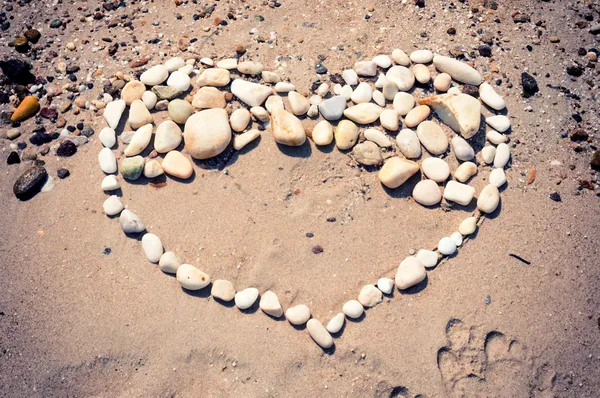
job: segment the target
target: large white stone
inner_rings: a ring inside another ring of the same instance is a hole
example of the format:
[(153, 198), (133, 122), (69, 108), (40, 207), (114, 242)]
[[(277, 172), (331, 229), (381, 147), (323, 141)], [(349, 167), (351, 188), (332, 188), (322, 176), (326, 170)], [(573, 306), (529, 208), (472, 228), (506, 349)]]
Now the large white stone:
[(344, 325), (345, 321), (345, 318), (344, 313), (338, 313), (329, 321), (326, 327), (326, 328), (329, 332), (333, 334), (337, 333), (341, 330)]
[(116, 158), (113, 152), (108, 148), (103, 148), (98, 155), (98, 159), (100, 167), (103, 172), (108, 174), (117, 172), (117, 163)]
[(351, 107), (344, 110), (344, 116), (353, 121), (360, 124), (367, 124), (372, 123), (378, 119), (383, 110), (384, 109), (373, 103), (363, 103)]
[(301, 121), (295, 116), (292, 113), (288, 112), (282, 108), (276, 108), (271, 115), (271, 130), (275, 141), (281, 144), (291, 146), (301, 146), (306, 140), (306, 134)]
[(327, 349), (333, 346), (333, 341), (332, 337), (325, 327), (321, 323), (321, 322), (315, 319), (310, 319), (307, 323), (307, 329), (311, 337), (318, 345), (324, 349)]
[(231, 85), (231, 92), (239, 99), (251, 107), (260, 106), (272, 92), (271, 87), (266, 86), (240, 79), (235, 79)]
[(472, 200), (475, 193), (475, 188), (468, 185), (464, 184), (451, 180), (446, 185), (444, 191), (444, 199), (455, 202), (463, 206), (467, 206)]
[(445, 124), (452, 128), (455, 132), (459, 133), (466, 139), (471, 138), (479, 129), (481, 118), (481, 103), (475, 98), (466, 94), (442, 94), (419, 100), (419, 103), (430, 106)]
[(124, 155), (129, 157), (137, 155), (144, 151), (151, 141), (153, 128), (152, 124), (147, 124), (138, 128), (135, 132), (129, 144), (124, 151)]
[(163, 253), (163, 247), (162, 242), (158, 236), (152, 233), (146, 233), (142, 238), (142, 246), (146, 257), (150, 262), (154, 263), (158, 263)]
[(506, 143), (502, 143), (497, 146), (495, 155), (493, 163), (495, 168), (501, 168), (505, 167), (508, 162), (510, 158), (510, 148)]
[(181, 264), (177, 270), (176, 275), (178, 281), (182, 287), (188, 290), (199, 290), (209, 285), (210, 283), (210, 277), (205, 273), (201, 271), (195, 267), (189, 264)]
[(452, 58), (445, 56), (437, 55), (433, 57), (433, 62), (437, 69), (442, 72), (447, 73), (454, 79), (460, 82), (467, 84), (478, 86), (482, 83), (482, 77), (479, 72), (467, 64)]
[(505, 108), (506, 104), (504, 100), (494, 89), (489, 83), (483, 82), (479, 87), (479, 94), (482, 101), (487, 105), (492, 108), (496, 110), (501, 110)]
[(219, 155), (227, 146), (231, 140), (231, 129), (229, 123), (227, 111), (223, 109), (216, 108), (201, 111), (189, 117), (185, 124), (184, 133), (185, 147), (191, 156), (196, 159), (207, 159)]
[(258, 297), (259, 293), (258, 289), (254, 288), (248, 288), (236, 293), (234, 298), (235, 304), (238, 308), (242, 310), (250, 308), (256, 301)]
[(393, 66), (387, 71), (386, 76), (387, 80), (396, 83), (400, 91), (408, 91), (414, 86), (415, 78), (411, 70), (403, 66)]
[(105, 107), (103, 115), (109, 127), (113, 129), (117, 128), (122, 115), (126, 107), (125, 101), (121, 99), (122, 100), (118, 100), (110, 102)]
[(143, 73), (140, 77), (141, 82), (148, 86), (153, 86), (158, 85), (164, 82), (168, 78), (169, 74), (169, 70), (165, 66), (161, 65), (157, 65), (152, 67)]
[(502, 133), (503, 132), (507, 131), (511, 126), (511, 124), (510, 120), (507, 116), (503, 115), (495, 115), (489, 117), (485, 120), (487, 124), (495, 130)]
[(293, 307), (288, 308), (285, 312), (286, 319), (293, 325), (301, 325), (305, 323), (309, 320), (311, 316), (310, 309), (305, 304), (301, 304)]
[(261, 297), (259, 304), (260, 309), (267, 314), (276, 318), (280, 318), (283, 314), (283, 310), (276, 294), (271, 291), (266, 291)]
[(427, 274), (424, 266), (415, 256), (409, 256), (402, 261), (398, 267), (395, 279), (395, 284), (399, 290), (405, 290), (418, 284), (426, 278)]

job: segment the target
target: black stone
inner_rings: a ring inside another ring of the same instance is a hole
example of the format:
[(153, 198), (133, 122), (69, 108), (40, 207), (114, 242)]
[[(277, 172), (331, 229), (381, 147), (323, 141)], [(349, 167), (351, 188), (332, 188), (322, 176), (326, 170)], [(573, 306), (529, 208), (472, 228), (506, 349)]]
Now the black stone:
[(38, 134), (33, 134), (30, 138), (29, 140), (31, 144), (38, 146), (48, 143), (52, 141), (52, 136), (48, 134), (44, 133), (40, 133)]
[(314, 237), (314, 234), (310, 232), (308, 232), (304, 235), (308, 238), (310, 238)]
[(31, 71), (32, 67), (28, 62), (17, 59), (12, 59), (7, 61), (0, 61), (0, 68), (7, 77), (13, 82), (22, 85), (32, 84), (35, 83), (35, 76), (31, 74), (30, 69)]
[(484, 57), (491, 57), (492, 55), (492, 47), (486, 44), (481, 44), (483, 45), (478, 46), (478, 50), (480, 55)]
[(62, 141), (58, 148), (56, 152), (57, 156), (64, 157), (69, 157), (73, 155), (77, 152), (77, 147), (72, 141), (68, 140), (63, 140), (65, 141)]
[(590, 160), (590, 165), (593, 170), (600, 171), (600, 150), (596, 150), (592, 155), (591, 162)]
[(576, 77), (578, 77), (582, 75), (584, 71), (584, 67), (580, 65), (575, 65), (567, 67), (566, 71), (568, 75)]
[(81, 135), (82, 135), (89, 138), (90, 137), (94, 134), (94, 132), (93, 128), (90, 127), (86, 127), (81, 130)]
[(556, 192), (551, 192), (549, 196), (551, 200), (557, 202), (561, 202), (561, 198), (560, 194)]
[(526, 72), (522, 72), (521, 79), (523, 90), (523, 97), (527, 98), (532, 96), (539, 92), (539, 88), (536, 79), (532, 76)]
[(7, 163), (8, 165), (17, 164), (21, 162), (20, 158), (17, 152), (16, 151), (12, 151), (7, 158)]
[(328, 70), (321, 62), (317, 62), (316, 67), (316, 73), (319, 74), (325, 74), (329, 71)]
[(27, 200), (37, 194), (45, 182), (48, 176), (47, 172), (44, 167), (37, 166), (33, 166), (22, 174), (15, 183), (13, 187), (13, 191), (16, 197), (22, 200)]
[(57, 175), (60, 179), (64, 179), (68, 177), (69, 177), (70, 173), (71, 172), (67, 169), (65, 168), (61, 168), (57, 170)]

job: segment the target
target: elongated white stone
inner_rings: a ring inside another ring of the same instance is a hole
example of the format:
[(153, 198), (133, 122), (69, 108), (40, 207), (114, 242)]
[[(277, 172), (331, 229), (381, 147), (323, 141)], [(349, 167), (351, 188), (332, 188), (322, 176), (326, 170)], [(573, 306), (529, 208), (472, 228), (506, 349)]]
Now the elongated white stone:
[(260, 106), (266, 99), (266, 98), (272, 94), (272, 90), (270, 87), (255, 83), (240, 79), (235, 79), (231, 85), (231, 90), (232, 94), (251, 107), (256, 106)]
[(407, 66), (410, 65), (410, 60), (407, 54), (403, 51), (399, 49), (394, 49), (392, 52), (392, 58), (396, 64), (403, 66)]
[(420, 169), (419, 165), (415, 162), (397, 157), (393, 157), (388, 159), (380, 170), (378, 176), (382, 184), (389, 188), (394, 189), (402, 185)]
[(451, 180), (446, 185), (444, 192), (444, 199), (455, 202), (463, 206), (467, 206), (472, 200), (475, 193), (475, 188), (468, 185), (464, 184)]
[(462, 235), (466, 236), (471, 234), (474, 233), (477, 227), (477, 218), (475, 217), (469, 217), (465, 219), (464, 219), (459, 226), (459, 231)]
[(364, 135), (365, 139), (366, 139), (375, 143), (381, 147), (391, 147), (391, 142), (387, 136), (381, 131), (373, 128), (365, 129)]
[(116, 158), (113, 152), (108, 148), (103, 148), (99, 153), (98, 160), (100, 167), (103, 172), (108, 174), (117, 172), (117, 163)]
[(300, 120), (291, 113), (281, 108), (276, 108), (271, 115), (271, 128), (274, 139), (280, 144), (291, 146), (301, 146), (306, 141), (306, 135), (304, 129)]
[(322, 146), (330, 145), (333, 140), (334, 135), (333, 130), (333, 126), (326, 120), (322, 120), (313, 128), (312, 135), (313, 142), (317, 145)]
[(481, 150), (482, 158), (483, 162), (487, 164), (492, 164), (494, 160), (496, 152), (496, 147), (490, 146), (486, 146)]
[(356, 300), (350, 300), (343, 305), (342, 312), (348, 317), (352, 319), (356, 319), (360, 317), (364, 312), (364, 308), (360, 302)]
[(488, 141), (495, 145), (498, 145), (507, 141), (507, 139), (506, 135), (500, 133), (494, 130), (491, 130), (486, 133), (486, 137)]
[(493, 164), (495, 168), (501, 168), (505, 167), (508, 162), (510, 158), (510, 148), (506, 143), (502, 143), (497, 146)]
[(373, 96), (373, 101), (378, 105), (382, 107), (385, 107), (386, 101), (384, 96), (382, 92), (378, 90), (374, 90), (373, 93), (372, 98)]
[(100, 132), (98, 137), (104, 147), (110, 148), (114, 146), (116, 142), (116, 135), (115, 130), (109, 127), (104, 127)]
[(315, 319), (310, 319), (307, 323), (307, 329), (311, 337), (318, 345), (324, 349), (327, 349), (333, 346), (333, 341), (332, 337), (325, 327), (321, 323), (321, 322)]
[(164, 82), (168, 78), (169, 74), (169, 70), (165, 66), (161, 65), (155, 65), (143, 73), (140, 77), (141, 82), (148, 86), (153, 86), (158, 85)]
[(115, 101), (109, 102), (106, 106), (103, 115), (109, 127), (115, 130), (119, 124), (122, 115), (126, 107), (125, 100), (120, 99)]
[(334, 334), (339, 332), (342, 328), (345, 322), (345, 318), (344, 313), (339, 312), (341, 313), (336, 314), (328, 323), (326, 327), (326, 328), (330, 333)]
[(353, 121), (360, 124), (367, 124), (372, 123), (378, 119), (383, 109), (377, 105), (373, 103), (363, 103), (351, 107), (344, 110), (344, 116)]
[(471, 138), (479, 129), (481, 118), (481, 103), (475, 98), (466, 94), (451, 94), (441, 94), (420, 100), (419, 103), (430, 106), (445, 124), (452, 128), (455, 132), (459, 133), (466, 139)]
[(143, 151), (149, 144), (152, 137), (153, 126), (150, 124), (146, 124), (137, 129), (134, 134), (128, 146), (124, 151), (124, 155), (129, 157), (137, 155)]
[(256, 129), (252, 129), (241, 134), (234, 136), (233, 142), (233, 146), (235, 150), (240, 150), (260, 136), (260, 131)]
[(201, 75), (197, 78), (196, 82), (199, 87), (207, 86), (222, 87), (227, 85), (230, 81), (230, 74), (229, 70), (220, 68), (211, 68), (203, 71)]
[(412, 62), (414, 63), (423, 64), (428, 63), (432, 61), (434, 55), (432, 51), (424, 49), (425, 50), (417, 50), (412, 52), (409, 57)]
[(504, 132), (508, 130), (511, 126), (511, 124), (510, 120), (507, 116), (503, 115), (496, 115), (486, 118), (486, 120), (485, 120), (488, 125), (499, 132)]
[(181, 264), (178, 268), (176, 274), (177, 279), (180, 284), (184, 288), (188, 290), (199, 290), (207, 286), (210, 282), (210, 277), (205, 273), (201, 271), (195, 267), (189, 264)]
[(346, 83), (346, 84), (350, 86), (357, 85), (358, 83), (358, 76), (356, 72), (352, 69), (347, 69), (342, 72), (342, 77)]
[(483, 82), (479, 87), (479, 94), (482, 101), (487, 105), (492, 108), (496, 110), (501, 110), (505, 108), (506, 104), (504, 100), (494, 89), (489, 83)]
[(480, 211), (484, 213), (493, 213), (496, 209), (498, 205), (500, 200), (500, 196), (498, 188), (492, 184), (487, 184), (480, 193), (477, 203), (477, 206)]
[(472, 162), (464, 162), (458, 167), (454, 173), (454, 178), (459, 182), (463, 183), (469, 180), (472, 176), (476, 174), (478, 169), (476, 164)]
[(296, 89), (294, 84), (287, 82), (277, 82), (275, 86), (275, 91), (279, 92), (278, 93), (282, 92), (286, 93), (285, 92), (295, 91)]
[(479, 72), (467, 64), (452, 58), (444, 56), (437, 55), (433, 57), (433, 63), (439, 71), (447, 73), (454, 79), (460, 82), (473, 85), (478, 86), (482, 83), (482, 77)]
[(466, 140), (459, 136), (452, 137), (451, 143), (455, 156), (458, 160), (465, 161), (472, 160), (475, 156), (474, 150), (471, 146)]
[(386, 69), (390, 67), (392, 63), (392, 62), (391, 58), (387, 55), (386, 54), (382, 54), (376, 56), (371, 60), (376, 63), (376, 65), (384, 69)]
[(371, 61), (359, 61), (355, 63), (353, 68), (357, 74), (357, 75), (362, 76), (376, 76), (377, 68), (377, 66), (375, 62)]
[(423, 84), (427, 84), (431, 79), (431, 74), (429, 70), (426, 65), (420, 64), (415, 64), (411, 69), (415, 78), (419, 83)]
[(146, 233), (142, 238), (142, 246), (146, 257), (150, 262), (154, 263), (158, 263), (163, 253), (163, 246), (162, 242), (158, 236), (154, 234), (150, 233)]
[(417, 158), (421, 156), (421, 144), (417, 135), (415, 131), (408, 129), (402, 129), (396, 137), (396, 141), (399, 148), (403, 155), (408, 158), (411, 159)]

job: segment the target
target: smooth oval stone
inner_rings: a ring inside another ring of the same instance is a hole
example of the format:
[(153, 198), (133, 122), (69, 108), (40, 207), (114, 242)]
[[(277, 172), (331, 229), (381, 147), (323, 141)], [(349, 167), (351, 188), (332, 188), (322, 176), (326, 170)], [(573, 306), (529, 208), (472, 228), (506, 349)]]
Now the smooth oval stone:
[(434, 155), (439, 155), (445, 153), (448, 148), (448, 139), (446, 135), (438, 124), (432, 121), (424, 121), (418, 125), (417, 131), (417, 135), (421, 143), (427, 150), (429, 152)]
[(281, 81), (281, 77), (276, 73), (271, 71), (263, 71), (261, 74), (262, 79), (267, 83), (277, 83)]
[(486, 146), (481, 150), (482, 158), (483, 162), (487, 164), (492, 164), (494, 160), (496, 152), (496, 147), (490, 146)]
[(168, 59), (164, 64), (164, 65), (170, 73), (171, 72), (175, 71), (185, 65), (185, 61), (183, 58), (179, 57), (175, 57)]
[(184, 155), (180, 152), (174, 150), (167, 153), (161, 165), (165, 173), (178, 178), (185, 179), (189, 178), (193, 173), (193, 167), (191, 161)]
[(327, 99), (323, 101), (318, 105), (319, 111), (324, 118), (331, 121), (338, 120), (341, 118), (346, 108), (346, 99), (342, 96), (334, 96), (334, 97)]
[(446, 185), (444, 191), (444, 199), (455, 202), (463, 206), (467, 206), (471, 202), (473, 197), (475, 193), (475, 188), (468, 185), (464, 184), (451, 180)]
[(454, 173), (454, 178), (459, 182), (463, 183), (469, 180), (473, 176), (477, 173), (478, 169), (476, 164), (471, 162), (464, 162), (458, 167)]
[(250, 308), (257, 300), (259, 294), (258, 289), (254, 288), (247, 288), (235, 294), (235, 303), (238, 308), (242, 310)]
[(507, 141), (507, 139), (506, 135), (500, 133), (494, 130), (491, 130), (486, 133), (486, 139), (495, 145), (498, 145)]
[(448, 237), (443, 237), (438, 243), (438, 251), (443, 255), (449, 256), (455, 253), (457, 249), (456, 243), (452, 238)]
[(434, 96), (419, 100), (419, 104), (429, 105), (436, 113), (442, 121), (445, 124), (452, 128), (455, 132), (459, 133), (466, 139), (471, 138), (479, 129), (481, 117), (481, 103), (475, 98), (466, 94), (441, 94)]
[(110, 148), (114, 146), (116, 142), (116, 133), (113, 128), (108, 127), (104, 127), (100, 132), (98, 136), (103, 146), (107, 148)]
[(384, 277), (385, 278), (380, 278), (377, 283), (377, 287), (385, 294), (391, 294), (393, 290), (394, 285), (394, 281), (393, 279)]
[(385, 54), (381, 54), (374, 57), (373, 57), (372, 61), (379, 67), (386, 69), (390, 67), (392, 63), (392, 59), (387, 55)]
[(168, 251), (161, 255), (159, 262), (159, 267), (163, 273), (176, 274), (178, 269), (181, 264), (181, 262), (174, 252)]
[(221, 300), (225, 302), (229, 302), (235, 298), (236, 292), (234, 286), (230, 281), (224, 280), (214, 280), (211, 290), (211, 296), (217, 299)]
[(194, 112), (193, 106), (188, 102), (184, 100), (178, 99), (170, 101), (168, 108), (168, 113), (170, 118), (176, 123), (180, 124), (184, 124), (187, 120)]
[(424, 206), (433, 206), (439, 203), (442, 198), (442, 194), (439, 187), (435, 181), (430, 179), (426, 180), (423, 180), (416, 184), (413, 190), (412, 195), (413, 199), (418, 203)]
[(322, 120), (313, 128), (312, 133), (312, 139), (315, 144), (321, 146), (325, 146), (330, 144), (333, 140), (334, 135), (333, 130), (333, 126), (326, 120)]
[(449, 166), (446, 161), (442, 159), (434, 157), (430, 157), (422, 161), (421, 167), (425, 176), (434, 181), (439, 182), (443, 182), (448, 178), (450, 174), (450, 170)]
[(113, 129), (117, 128), (122, 115), (126, 107), (125, 101), (121, 99), (121, 100), (112, 101), (107, 104), (104, 110), (103, 116), (105, 119), (109, 127)]
[(223, 152), (231, 140), (232, 135), (227, 112), (225, 109), (216, 108), (200, 111), (189, 117), (185, 124), (184, 133), (185, 148), (193, 158), (202, 160), (216, 156)]
[(393, 131), (398, 130), (399, 126), (399, 115), (395, 110), (391, 109), (384, 109), (380, 115), (380, 122), (381, 126), (388, 130)]
[(373, 128), (369, 128), (364, 131), (364, 138), (375, 143), (381, 147), (390, 147), (392, 144), (388, 137), (381, 131), (377, 129)]
[(251, 118), (251, 114), (248, 110), (244, 108), (240, 108), (232, 112), (229, 120), (232, 130), (239, 132), (243, 131), (247, 127), (250, 122)]
[(182, 140), (182, 133), (180, 128), (174, 121), (166, 120), (159, 124), (156, 130), (154, 142), (154, 149), (159, 153), (166, 153), (177, 148), (180, 144)]
[(436, 266), (438, 261), (439, 261), (439, 257), (437, 253), (434, 251), (430, 250), (420, 249), (415, 256), (423, 266), (427, 268), (431, 268)]
[(154, 92), (150, 91), (145, 91), (142, 96), (141, 100), (145, 105), (148, 110), (150, 110), (154, 109), (157, 102), (158, 102), (158, 98)]
[(160, 175), (164, 174), (164, 170), (162, 168), (160, 164), (157, 160), (154, 159), (149, 161), (144, 165), (144, 169), (143, 174), (146, 178), (154, 178)]
[(121, 227), (125, 233), (138, 233), (142, 232), (146, 229), (145, 226), (138, 216), (129, 210), (125, 209), (120, 213), (119, 222)]
[(359, 134), (359, 130), (357, 126), (351, 121), (347, 120), (343, 120), (336, 126), (334, 134), (336, 145), (340, 150), (347, 150), (353, 147), (356, 143), (358, 139)]
[(132, 180), (136, 180), (142, 175), (144, 166), (144, 158), (140, 155), (128, 158), (121, 160), (119, 168), (122, 175), (125, 179)]
[(120, 188), (120, 184), (115, 175), (109, 175), (104, 177), (101, 184), (101, 189), (104, 191), (110, 191), (115, 190)]
[(493, 163), (495, 168), (501, 168), (505, 167), (508, 162), (510, 158), (510, 147), (505, 143), (503, 143), (497, 146), (495, 155)]
[(151, 86), (159, 85), (168, 79), (169, 73), (168, 69), (162, 65), (155, 65), (143, 73), (142, 73), (140, 77), (140, 81), (146, 85)]
[(435, 78), (433, 83), (434, 87), (437, 91), (443, 92), (447, 92), (450, 89), (451, 85), (452, 79), (450, 75), (446, 73), (439, 73)]
[(306, 114), (310, 106), (310, 102), (307, 98), (300, 94), (294, 91), (288, 93), (288, 98), (290, 109), (293, 114), (298, 116)]
[(393, 66), (387, 71), (386, 75), (386, 79), (397, 84), (399, 91), (408, 91), (414, 86), (415, 78), (411, 70), (403, 66)]
[(411, 69), (412, 72), (415, 78), (419, 83), (424, 84), (428, 83), (431, 79), (431, 74), (429, 70), (426, 65), (420, 64), (415, 64)]
[(145, 125), (153, 123), (153, 119), (152, 116), (145, 105), (141, 100), (136, 100), (132, 102), (130, 107), (129, 116), (128, 122), (132, 129), (136, 130)]
[(394, 100), (393, 105), (395, 111), (401, 116), (406, 116), (410, 110), (415, 107), (415, 99), (410, 93), (400, 92), (394, 96)]
[(377, 70), (377, 66), (375, 62), (371, 61), (359, 61), (355, 63), (353, 68), (357, 75), (362, 76), (376, 76)]
[(124, 86), (121, 92), (121, 97), (127, 105), (130, 105), (133, 101), (137, 100), (141, 100), (146, 89), (145, 84), (140, 81), (136, 80), (131, 80)]
[(199, 290), (209, 285), (210, 283), (210, 277), (205, 273), (199, 270), (195, 267), (189, 264), (181, 264), (177, 270), (176, 277), (178, 281), (182, 287), (188, 290)]
[(275, 91), (279, 93), (285, 93), (296, 90), (296, 88), (294, 84), (287, 82), (277, 82), (275, 86)]
[(259, 130), (255, 129), (250, 130), (245, 132), (241, 134), (234, 136), (233, 145), (234, 149), (239, 151), (251, 142), (258, 138), (261, 135)]
[(46, 169), (40, 166), (33, 166), (25, 171), (15, 182), (13, 186), (13, 192), (17, 198), (22, 199), (26, 198), (40, 191), (48, 179), (48, 175)]
[(407, 66), (410, 65), (410, 59), (408, 55), (403, 51), (399, 49), (394, 49), (392, 52), (392, 58), (396, 64), (403, 66)]
[(379, 106), (373, 103), (363, 103), (351, 107), (344, 110), (344, 116), (353, 121), (360, 124), (367, 124), (375, 122), (379, 117), (383, 109)]
[(107, 216), (114, 216), (120, 213), (125, 207), (117, 195), (110, 195), (104, 202), (102, 208)]
[(381, 107), (385, 107), (386, 103), (385, 97), (384, 97), (382, 92), (378, 90), (374, 90), (373, 93), (373, 101), (378, 105)]
[(509, 118), (507, 116), (503, 115), (494, 115), (496, 116), (492, 116), (485, 119), (486, 123), (495, 130), (502, 133), (506, 131), (511, 127), (511, 123)]
[(477, 202), (477, 206), (480, 211), (484, 213), (493, 213), (496, 209), (498, 205), (500, 200), (500, 196), (498, 188), (492, 184), (487, 184), (482, 190), (479, 195)]
[(506, 104), (504, 100), (494, 89), (489, 83), (483, 82), (479, 87), (479, 95), (482, 101), (487, 105), (492, 108), (496, 110), (501, 110), (505, 108)]
[(172, 72), (167, 81), (167, 86), (175, 88), (182, 92), (184, 92), (188, 90), (191, 84), (191, 79), (187, 73), (177, 71)]
[(124, 156), (132, 156), (137, 155), (146, 149), (150, 142), (152, 138), (153, 125), (147, 124), (138, 128), (133, 135), (129, 144), (124, 151)]
[(474, 158), (475, 154), (474, 150), (471, 146), (466, 140), (459, 136), (452, 137), (451, 143), (455, 156), (459, 160), (464, 161), (468, 161)]
[(463, 242), (463, 238), (462, 234), (459, 233), (461, 232), (454, 232), (450, 237), (455, 243), (457, 247), (459, 247), (461, 246)]
[(369, 165), (369, 166), (382, 164), (383, 160), (382, 155), (378, 145), (370, 141), (366, 141), (355, 146), (352, 151), (352, 155), (357, 162), (364, 165)]
[[(389, 101), (393, 101), (398, 93), (399, 92), (397, 84), (394, 82), (387, 81), (383, 84), (382, 89), (384, 98)], [(413, 99), (413, 103), (414, 105), (414, 101)], [(412, 94), (411, 97), (412, 99)]]
[(229, 70), (220, 68), (211, 68), (203, 71), (200, 76), (195, 80), (199, 87), (207, 86), (222, 87), (226, 86), (230, 81), (230, 74)]
[(352, 319), (356, 319), (360, 317), (364, 312), (364, 308), (360, 302), (356, 300), (350, 300), (343, 305), (342, 312), (348, 317)]
[(270, 115), (268, 111), (262, 107), (260, 106), (255, 106), (250, 109), (251, 114), (255, 117), (256, 120), (263, 122), (268, 122), (270, 119)]
[(427, 275), (424, 265), (414, 256), (408, 256), (400, 264), (396, 272), (395, 281), (396, 287), (400, 290), (405, 290), (418, 284), (424, 280)]
[(276, 108), (284, 108), (284, 104), (283, 100), (281, 96), (271, 95), (272, 96), (268, 97), (265, 103), (265, 107), (271, 114), (275, 109)]
[(505, 184), (507, 180), (505, 174), (504, 169), (500, 168), (497, 168), (493, 169), (488, 178), (490, 183), (491, 184), (499, 188), (500, 187)]
[(218, 61), (216, 64), (216, 67), (228, 70), (236, 69), (237, 67), (238, 62), (237, 58), (229, 58)]
[(202, 87), (197, 91), (192, 100), (192, 106), (197, 109), (225, 108), (226, 104), (224, 94), (225, 93), (214, 87)]
[(346, 84), (350, 86), (357, 85), (358, 83), (358, 76), (356, 72), (352, 69), (347, 69), (342, 72), (342, 77)]
[(113, 152), (108, 148), (103, 148), (100, 152), (98, 156), (98, 160), (100, 167), (103, 172), (108, 174), (113, 173), (117, 171), (117, 163), (116, 158)]
[(404, 122), (407, 127), (415, 127), (419, 125), (429, 116), (430, 112), (430, 108), (425, 105), (420, 105), (410, 110), (405, 117)]
[(163, 253), (163, 247), (162, 243), (160, 239), (157, 235), (150, 233), (146, 233), (142, 238), (142, 246), (146, 257), (150, 262), (154, 263), (158, 263)]
[(344, 313), (338, 313), (329, 321), (326, 327), (327, 331), (328, 331), (333, 334), (338, 333), (342, 328), (345, 322), (345, 318)]
[(321, 83), (315, 92), (317, 96), (324, 97), (329, 93), (329, 84), (327, 83)]
[(477, 218), (475, 217), (469, 217), (465, 219), (464, 219), (459, 226), (459, 231), (462, 235), (466, 236), (471, 234), (474, 233), (477, 227)]
[(380, 170), (378, 176), (379, 180), (388, 188), (394, 189), (400, 186), (421, 169), (417, 163), (409, 160), (397, 157), (393, 157), (388, 159)]
[(327, 349), (333, 346), (333, 338), (327, 330), (321, 323), (321, 322), (315, 319), (310, 319), (307, 323), (307, 329), (311, 337), (318, 345), (324, 349)]
[(268, 291), (263, 294), (259, 303), (260, 309), (267, 314), (276, 318), (280, 318), (283, 314), (283, 310), (276, 294), (272, 291)]
[(301, 325), (305, 323), (309, 320), (311, 316), (310, 309), (305, 304), (301, 304), (293, 307), (288, 308), (285, 312), (286, 319), (293, 325)]
[(262, 73), (264, 69), (264, 65), (262, 63), (255, 61), (242, 61), (244, 62), (239, 62), (237, 65), (237, 70), (241, 73), (251, 75), (258, 75)]
[(36, 114), (40, 108), (39, 102), (35, 96), (29, 96), (25, 97), (20, 103), (11, 116), (11, 122), (19, 122), (23, 121)]
[(482, 83), (482, 77), (479, 72), (467, 64), (452, 58), (444, 56), (437, 55), (433, 57), (433, 62), (437, 69), (442, 72), (447, 73), (454, 79), (460, 82), (467, 84), (478, 86)]
[(364, 286), (359, 293), (358, 300), (363, 306), (368, 308), (373, 307), (380, 303), (383, 299), (382, 292), (374, 285), (368, 285)]
[(372, 89), (369, 84), (365, 82), (361, 82), (354, 90), (351, 96), (351, 100), (356, 104), (364, 103), (369, 102), (372, 98)]
[(407, 129), (402, 129), (396, 137), (396, 141), (398, 146), (400, 150), (404, 156), (410, 159), (417, 158), (421, 156), (421, 144), (417, 135), (413, 130)]
[(271, 115), (271, 130), (274, 138), (277, 143), (289, 146), (302, 146), (306, 140), (306, 134), (301, 122), (296, 116), (282, 108), (276, 108)]
[(272, 93), (272, 89), (270, 87), (236, 78), (231, 85), (231, 93), (243, 102), (252, 107), (255, 106), (260, 106)]
[(413, 63), (422, 64), (428, 63), (432, 61), (434, 55), (432, 51), (428, 50), (418, 50), (411, 52), (411, 53), (409, 57), (410, 59)]

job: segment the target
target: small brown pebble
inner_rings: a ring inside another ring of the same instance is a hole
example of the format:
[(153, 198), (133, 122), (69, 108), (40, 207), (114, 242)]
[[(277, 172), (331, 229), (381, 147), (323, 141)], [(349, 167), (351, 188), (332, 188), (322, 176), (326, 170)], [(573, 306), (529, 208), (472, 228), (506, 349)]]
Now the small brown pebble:
[(300, 37), (297, 39), (298, 43), (303, 43), (304, 42), (304, 38), (302, 37)]
[(368, 7), (368, 12), (373, 12), (375, 9), (375, 7), (373, 6)]
[(312, 251), (314, 254), (318, 254), (323, 252), (324, 249), (320, 245), (316, 245), (312, 247)]
[(233, 94), (229, 92), (227, 92), (224, 94), (224, 98), (226, 102), (231, 102), (233, 99)]
[(450, 27), (447, 31), (447, 34), (451, 35), (455, 35), (456, 33), (456, 29), (454, 27)]
[(294, 190), (294, 194), (297, 195), (299, 195), (301, 192), (302, 191), (298, 188)]
[(535, 180), (536, 176), (536, 168), (530, 168), (527, 175), (527, 185), (528, 185), (532, 184)]
[(558, 43), (560, 42), (560, 38), (557, 36), (550, 36), (549, 39), (550, 42), (553, 43)]
[(152, 150), (148, 156), (150, 158), (156, 158), (158, 156), (158, 152), (155, 150), (153, 150), (153, 152)]
[(235, 49), (236, 53), (240, 54), (244, 54), (246, 51), (246, 47), (240, 44), (236, 44), (235, 47)]
[(154, 188), (161, 188), (167, 186), (167, 183), (165, 182), (157, 182), (159, 183), (150, 182), (149, 185)]

